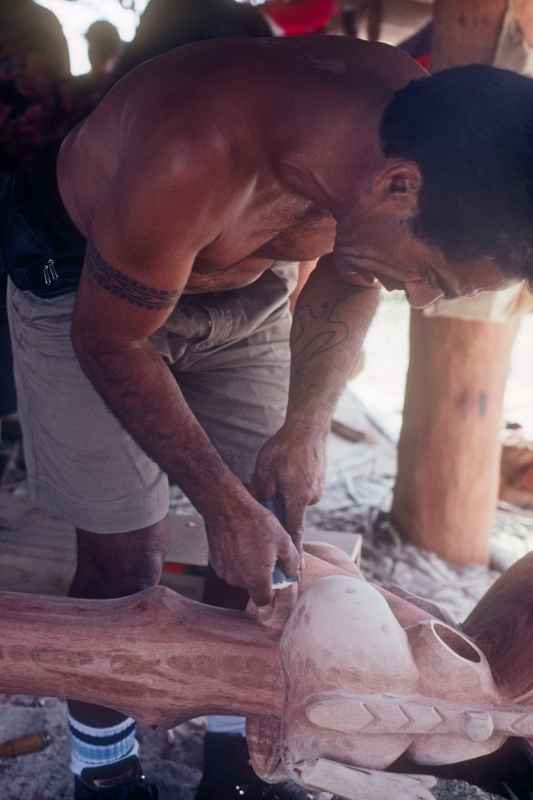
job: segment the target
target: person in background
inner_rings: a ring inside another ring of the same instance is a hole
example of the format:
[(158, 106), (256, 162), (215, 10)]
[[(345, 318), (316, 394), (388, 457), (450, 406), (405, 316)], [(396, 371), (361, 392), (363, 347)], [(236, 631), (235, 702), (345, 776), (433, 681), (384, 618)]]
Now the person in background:
[[(11, 0), (0, 4), (0, 172), (0, 196), (8, 189), (8, 182), (3, 178), (8, 172), (29, 161), (54, 138), (64, 133), (65, 112), (57, 86), (71, 74), (67, 43), (58, 19), (55, 15), (32, 0)], [(5, 299), (6, 281), (0, 266), (0, 431), (3, 418), (16, 412), (16, 400)]]
[(91, 67), (91, 71), (89, 74), (97, 78), (103, 76), (109, 76), (112, 72), (120, 55), (122, 44), (118, 30), (115, 25), (106, 20), (98, 20), (90, 25), (85, 35), (88, 45), (88, 56)]
[(69, 113), (73, 125), (82, 119), (94, 109), (106, 91), (115, 80), (114, 71), (123, 46), (118, 30), (112, 23), (104, 19), (95, 21), (91, 24), (85, 34), (88, 45), (88, 56), (91, 68), (88, 73), (70, 79), (65, 86), (68, 99)]
[(0, 5), (0, 168), (17, 166), (20, 161), (31, 157), (38, 149), (60, 133), (62, 112), (58, 84), (70, 75), (70, 65), (67, 43), (60, 24), (55, 15), (32, 0), (19, 0)]
[(5, 2), (0, 5), (0, 59), (2, 79), (10, 76), (19, 83), (22, 75), (49, 82), (66, 77), (70, 72), (70, 63), (67, 43), (60, 22), (54, 14), (32, 0), (16, 0), (16, 2)]

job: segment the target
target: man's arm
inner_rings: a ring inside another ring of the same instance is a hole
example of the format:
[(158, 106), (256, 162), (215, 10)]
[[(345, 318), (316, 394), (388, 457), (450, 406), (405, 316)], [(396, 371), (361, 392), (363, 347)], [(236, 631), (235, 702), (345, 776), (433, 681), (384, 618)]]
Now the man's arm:
[(283, 495), (287, 512), (287, 529), (298, 546), (301, 542), (303, 519), (306, 506), (319, 500), (323, 487), (325, 445), (336, 403), (355, 364), (365, 336), (379, 300), (379, 288), (372, 286), (355, 286), (343, 280), (335, 268), (334, 253), (320, 260), (317, 267), (311, 275), (296, 305), (291, 336), (292, 365), (288, 409), (284, 426), (264, 447), (258, 459), (254, 484), (258, 496), (264, 499), (279, 493)]
[[(146, 336), (158, 329), (177, 302), (180, 292), (175, 290), (164, 290), (129, 276), (106, 261), (89, 241), (72, 327), (72, 338), (77, 356), (84, 371), (110, 408), (137, 442), (183, 489), (208, 520), (211, 512), (216, 513), (222, 499), (248, 493), (226, 466), (189, 409), (169, 369)], [(121, 317), (120, 332), (118, 336), (117, 314)]]
[[(188, 280), (195, 255), (212, 233), (206, 225), (199, 227), (194, 219), (202, 218), (204, 204), (198, 188), (207, 184), (196, 179), (180, 187), (187, 202), (178, 210), (175, 190), (165, 197), (165, 180), (154, 190), (153, 182), (138, 193), (134, 186), (124, 194), (124, 187), (94, 218), (72, 325), (72, 342), (83, 370), (118, 419), (149, 456), (166, 471), (170, 479), (180, 485), (207, 521), (212, 565), (227, 582), (247, 588), (258, 605), (270, 601), (272, 572), (276, 559), (280, 559), (288, 575), (298, 574), (298, 557), (288, 535), (274, 517), (256, 501), (225, 464), (189, 408), (166, 364), (147, 338), (164, 324)], [(165, 217), (171, 208), (172, 218)]]
[(296, 306), (291, 336), (291, 357), (292, 361), (290, 390), (286, 424), (294, 426), (328, 429), (337, 401), (356, 362), (366, 333), (376, 310), (379, 298), (379, 288), (355, 286), (344, 281), (335, 270), (332, 256), (320, 260), (318, 267), (310, 277)]

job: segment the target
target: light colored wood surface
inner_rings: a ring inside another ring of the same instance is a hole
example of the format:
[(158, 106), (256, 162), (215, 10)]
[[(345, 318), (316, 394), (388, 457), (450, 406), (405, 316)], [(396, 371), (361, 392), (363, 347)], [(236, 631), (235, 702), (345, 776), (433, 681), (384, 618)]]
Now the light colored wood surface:
[(389, 797), (398, 800), (434, 800), (435, 796), (431, 789), (437, 786), (437, 779), (430, 776), (398, 775), (375, 770), (361, 769), (346, 766), (327, 759), (319, 759), (315, 765), (304, 770), (303, 778), (307, 785), (325, 791), (331, 792), (338, 797), (348, 800), (384, 800)]
[(60, 520), (53, 518), (32, 506), (27, 499), (14, 496), (11, 492), (4, 491), (0, 493), (0, 588), (9, 591), (23, 591), (35, 593), (60, 594), (66, 593), (75, 569), (75, 544), (73, 528)]

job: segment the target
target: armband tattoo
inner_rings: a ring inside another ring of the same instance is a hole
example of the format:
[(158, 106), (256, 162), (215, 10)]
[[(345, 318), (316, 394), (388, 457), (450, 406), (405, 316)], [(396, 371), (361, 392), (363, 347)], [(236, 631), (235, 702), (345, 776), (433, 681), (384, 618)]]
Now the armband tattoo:
[(130, 303), (145, 309), (158, 310), (175, 306), (180, 295), (180, 291), (170, 291), (151, 287), (124, 274), (107, 263), (98, 252), (93, 244), (89, 242), (87, 247), (85, 264), (91, 276), (99, 286)]

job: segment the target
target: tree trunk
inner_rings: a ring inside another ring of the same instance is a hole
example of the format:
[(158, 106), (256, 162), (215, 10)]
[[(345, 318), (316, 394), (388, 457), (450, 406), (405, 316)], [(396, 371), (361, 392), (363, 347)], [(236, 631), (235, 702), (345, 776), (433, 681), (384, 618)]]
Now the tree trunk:
[(406, 392), (404, 417), (399, 446), (399, 471), (394, 493), (393, 518), (400, 529), (410, 541), (456, 563), (486, 563), (488, 559), (488, 534), (492, 524), (499, 482), (500, 439), (502, 402), (515, 326), (511, 323), (486, 322), (424, 317), (420, 312), (412, 312), (410, 339), (411, 352)]
[[(488, 541), (497, 499), (500, 450), (499, 435), (502, 418), (502, 402), (516, 320), (508, 322), (468, 321), (451, 318), (430, 318), (413, 311), (411, 321), (411, 350), (403, 421), (398, 454), (398, 475), (394, 492), (392, 517), (407, 539), (457, 564), (488, 563)], [(437, 70), (466, 63), (492, 63), (507, 5), (507, 0), (435, 0), (432, 69)]]

